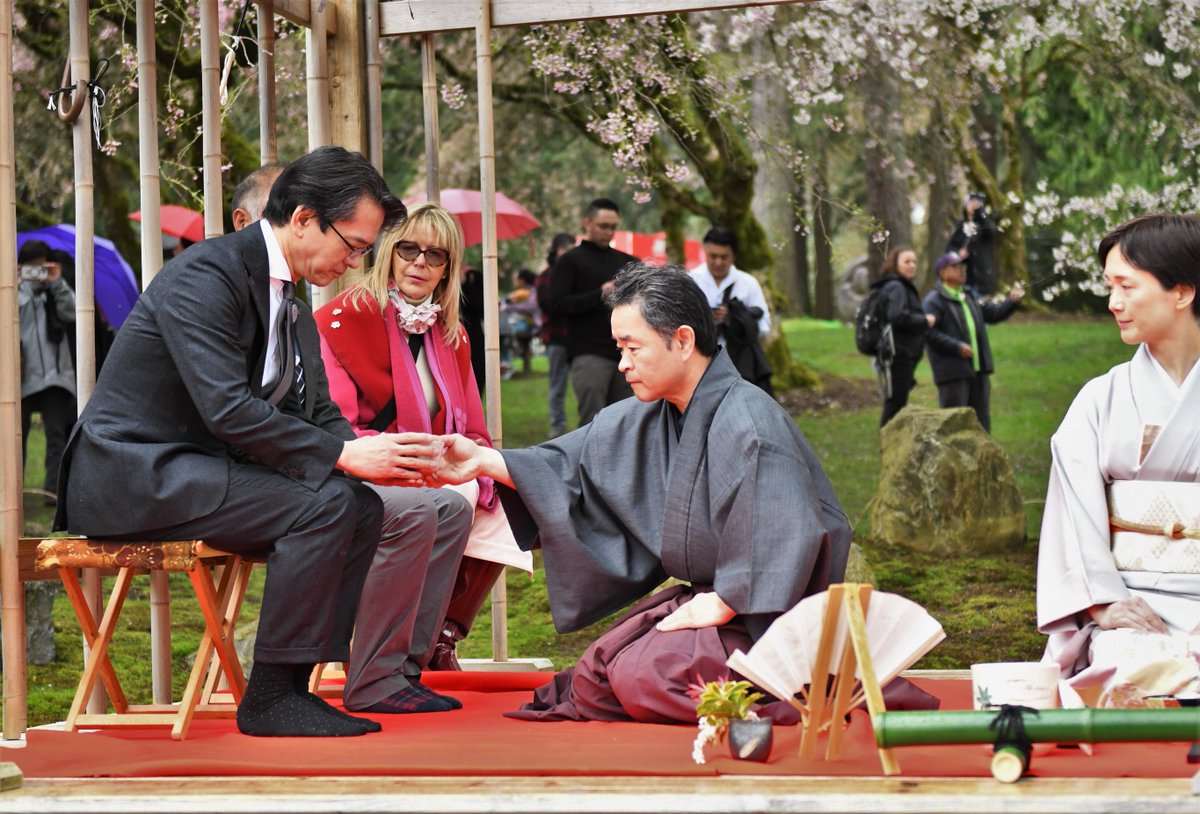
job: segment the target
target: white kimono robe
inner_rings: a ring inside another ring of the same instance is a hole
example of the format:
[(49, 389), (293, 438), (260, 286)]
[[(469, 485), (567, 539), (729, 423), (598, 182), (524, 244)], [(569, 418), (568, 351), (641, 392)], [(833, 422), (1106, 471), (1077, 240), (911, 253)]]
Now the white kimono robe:
[[(1049, 635), (1045, 659), (1057, 662), (1073, 686), (1111, 685), (1116, 673), (1128, 674), (1132, 665), (1121, 661), (1129, 651), (1120, 639), (1134, 635), (1127, 631), (1101, 631), (1085, 612), (1090, 606), (1110, 603), (1134, 595), (1142, 597), (1165, 622), (1175, 642), (1166, 646), (1194, 650), (1200, 635), (1200, 573), (1118, 570), (1112, 555), (1106, 487), (1115, 480), (1200, 482), (1200, 363), (1193, 368), (1180, 388), (1142, 345), (1132, 359), (1084, 385), (1051, 442), (1053, 460), (1040, 539), (1037, 594), (1038, 630)], [(1142, 457), (1143, 435), (1147, 425), (1162, 428)]]

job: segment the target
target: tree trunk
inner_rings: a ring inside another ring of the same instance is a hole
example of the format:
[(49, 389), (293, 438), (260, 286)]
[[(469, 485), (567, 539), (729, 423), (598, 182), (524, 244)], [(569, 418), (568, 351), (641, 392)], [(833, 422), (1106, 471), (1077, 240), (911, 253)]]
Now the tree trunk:
[(864, 100), (865, 137), (863, 151), (867, 199), (866, 211), (876, 221), (876, 229), (882, 229), (886, 234), (882, 241), (872, 234), (867, 245), (868, 263), (873, 274), (880, 268), (887, 253), (892, 247), (912, 245), (911, 209), (906, 178), (908, 164), (904, 128), (900, 107), (901, 95), (899, 84), (894, 75), (873, 53), (867, 57), (866, 70), (859, 84)]
[[(932, 289), (937, 280), (933, 272), (933, 264), (945, 251), (961, 208), (952, 183), (951, 145), (947, 141), (943, 129), (939, 126), (931, 127), (925, 143), (927, 152), (925, 162), (933, 176), (928, 191), (927, 227), (921, 291)], [(934, 121), (942, 121), (941, 104), (935, 104), (933, 111)]]
[(814, 174), (812, 192), (814, 255), (816, 271), (815, 280), (815, 302), (814, 315), (822, 319), (831, 319), (835, 318), (834, 299), (834, 274), (832, 264), (831, 226), (832, 212), (827, 185), (828, 159), (823, 147), (813, 157)]
[(811, 313), (810, 265), (808, 251), (809, 235), (811, 228), (803, 213), (807, 202), (807, 185), (802, 177), (797, 177), (792, 195), (792, 233), (793, 271), (790, 281), (789, 294), (797, 314), (806, 315)]

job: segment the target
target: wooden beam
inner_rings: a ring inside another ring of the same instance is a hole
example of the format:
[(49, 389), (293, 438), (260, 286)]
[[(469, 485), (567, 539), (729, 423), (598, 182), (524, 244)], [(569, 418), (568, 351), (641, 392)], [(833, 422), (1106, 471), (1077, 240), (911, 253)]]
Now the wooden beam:
[[(534, 25), (605, 18), (618, 18), (659, 14), (742, 8), (809, 2), (813, 0), (557, 0), (553, 2), (530, 0), (490, 0), (491, 28)], [(380, 2), (381, 36), (399, 36), (475, 28), (480, 18), (480, 0), (386, 0)]]
[[(268, 4), (257, 2), (260, 6), (269, 5), (273, 13), (291, 22), (306, 28), (311, 28), (312, 15), (309, 0), (274, 0)], [(326, 32), (331, 36), (337, 33), (338, 22), (336, 12), (327, 6), (324, 12)]]

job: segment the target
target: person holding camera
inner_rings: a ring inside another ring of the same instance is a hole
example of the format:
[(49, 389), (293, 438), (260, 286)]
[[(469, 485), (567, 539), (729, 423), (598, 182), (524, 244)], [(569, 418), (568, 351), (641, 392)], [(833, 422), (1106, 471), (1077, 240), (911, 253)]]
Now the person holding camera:
[(971, 192), (964, 201), (962, 218), (957, 221), (955, 229), (947, 245), (946, 251), (957, 253), (965, 263), (967, 274), (966, 284), (981, 295), (987, 296), (995, 292), (996, 284), (994, 265), (994, 247), (997, 227), (986, 207), (987, 199), (983, 192)]
[(43, 484), (47, 505), (55, 500), (61, 457), (77, 414), (75, 373), (70, 344), (75, 318), (75, 296), (49, 246), (40, 240), (27, 240), (18, 252), (19, 274), (18, 298), (20, 333), (22, 384), (22, 461), (26, 459), (27, 443), (33, 412), (41, 412), (45, 435), (45, 475)]

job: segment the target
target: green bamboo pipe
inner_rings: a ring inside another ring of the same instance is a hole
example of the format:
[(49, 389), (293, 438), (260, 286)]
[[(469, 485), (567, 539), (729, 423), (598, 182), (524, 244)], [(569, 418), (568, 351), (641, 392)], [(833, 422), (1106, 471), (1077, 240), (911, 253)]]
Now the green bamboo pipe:
[[(1030, 742), (1073, 742), (1092, 743), (1115, 742), (1183, 742), (1200, 740), (1200, 707), (1193, 708), (1143, 709), (1052, 709), (1023, 714), (1024, 733)], [(998, 731), (991, 726), (1000, 710), (931, 712), (927, 711), (884, 712), (875, 717), (876, 744), (881, 748), (917, 745), (996, 743)]]

